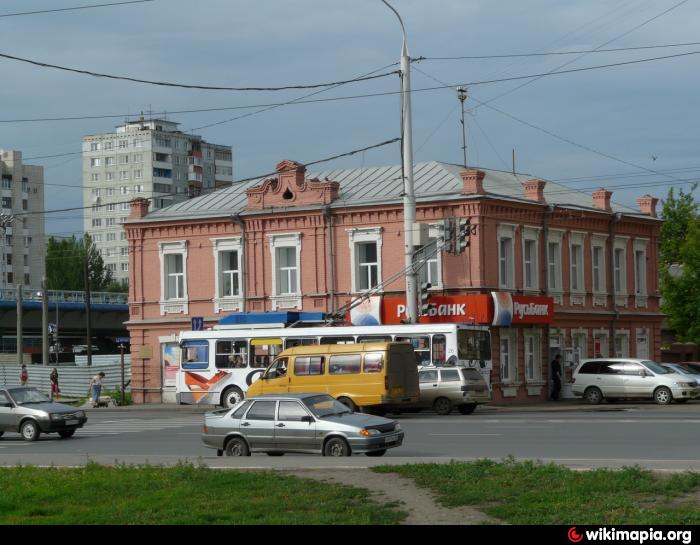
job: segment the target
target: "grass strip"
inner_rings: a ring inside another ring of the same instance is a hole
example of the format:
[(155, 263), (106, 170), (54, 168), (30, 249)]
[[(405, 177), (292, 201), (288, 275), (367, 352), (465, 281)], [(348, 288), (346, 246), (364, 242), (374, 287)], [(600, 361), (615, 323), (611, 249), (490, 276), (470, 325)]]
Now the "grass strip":
[(366, 490), (338, 485), (332, 485), (277, 473), (227, 470), (216, 470), (184, 464), (169, 468), (153, 466), (123, 466), (109, 467), (91, 463), (83, 468), (39, 468), (27, 466), (0, 469), (0, 524), (261, 524), (395, 524), (405, 518), (405, 514), (372, 501)]
[(418, 486), (431, 490), (445, 507), (470, 506), (476, 507), (491, 516), (512, 524), (615, 524), (655, 525), (700, 524), (700, 510), (698, 506), (697, 493), (700, 486), (700, 473), (691, 472), (669, 475), (659, 475), (639, 467), (628, 467), (620, 470), (602, 469), (587, 471), (575, 471), (555, 464), (507, 459), (500, 463), (484, 459), (471, 463), (425, 464), (377, 467), (372, 470), (383, 473), (394, 473), (413, 479)]

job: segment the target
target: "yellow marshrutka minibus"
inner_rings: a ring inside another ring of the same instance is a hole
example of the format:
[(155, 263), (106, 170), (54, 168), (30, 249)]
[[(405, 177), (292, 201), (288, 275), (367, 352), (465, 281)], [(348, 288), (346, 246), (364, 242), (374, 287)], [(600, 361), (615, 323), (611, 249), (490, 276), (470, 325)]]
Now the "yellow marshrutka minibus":
[(368, 412), (380, 414), (417, 401), (419, 397), (419, 389), (416, 356), (410, 344), (401, 342), (369, 342), (365, 343), (297, 346), (281, 352), (261, 377), (250, 386), (246, 396), (292, 392), (312, 392), (327, 393), (354, 410), (367, 408)]

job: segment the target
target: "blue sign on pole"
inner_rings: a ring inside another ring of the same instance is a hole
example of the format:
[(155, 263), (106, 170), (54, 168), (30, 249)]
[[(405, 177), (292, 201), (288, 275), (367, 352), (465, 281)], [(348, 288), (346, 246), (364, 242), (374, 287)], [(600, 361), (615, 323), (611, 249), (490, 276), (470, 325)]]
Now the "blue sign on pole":
[(192, 331), (203, 331), (204, 329), (204, 321), (203, 317), (192, 317), (191, 321), (192, 327)]
[(118, 337), (115, 339), (117, 344), (130, 344), (130, 337)]

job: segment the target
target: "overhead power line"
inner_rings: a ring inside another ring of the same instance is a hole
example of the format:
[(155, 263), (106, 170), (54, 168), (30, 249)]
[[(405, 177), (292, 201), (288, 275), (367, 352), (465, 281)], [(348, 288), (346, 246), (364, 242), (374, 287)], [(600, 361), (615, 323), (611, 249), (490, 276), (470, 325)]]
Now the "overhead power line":
[(294, 85), (274, 87), (237, 87), (215, 86), (196, 85), (139, 79), (126, 76), (120, 76), (67, 67), (0, 53), (0, 58), (4, 58), (30, 64), (44, 68), (49, 68), (96, 77), (134, 82), (159, 86), (173, 87), (190, 89), (222, 91), (276, 91), (296, 89), (310, 89), (333, 86), (381, 78), (399, 73), (399, 71), (394, 71), (387, 73), (357, 78), (326, 83), (305, 85)]
[(39, 14), (48, 13), (79, 10), (94, 8), (113, 6), (151, 2), (156, 0), (132, 0), (130, 1), (116, 2), (110, 3), (91, 5), (52, 9), (6, 14), (0, 14), (0, 18), (19, 16)]
[(648, 46), (641, 46), (621, 48), (582, 50), (573, 51), (557, 52), (530, 53), (514, 54), (482, 55), (442, 57), (418, 57), (411, 62), (418, 62), (426, 60), (430, 61), (435, 60), (469, 60), (486, 59), (509, 58), (549, 56), (561, 56), (577, 54), (603, 53), (612, 52), (630, 51), (650, 49), (678, 47), (697, 46), (700, 42), (686, 42), (688, 43), (667, 44)]

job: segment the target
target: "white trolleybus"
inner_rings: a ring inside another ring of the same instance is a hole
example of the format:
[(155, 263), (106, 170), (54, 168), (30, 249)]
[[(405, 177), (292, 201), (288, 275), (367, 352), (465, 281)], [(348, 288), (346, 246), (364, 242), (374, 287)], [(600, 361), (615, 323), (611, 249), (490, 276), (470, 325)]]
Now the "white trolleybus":
[[(479, 369), (489, 383), (489, 374), (492, 367), (489, 326), (450, 323), (436, 324), (357, 326), (318, 326), (323, 316), (318, 313), (292, 312), (274, 313), (244, 313), (226, 316), (212, 329), (201, 331), (184, 331), (179, 335), (180, 363), (176, 380), (176, 401), (181, 404), (209, 404), (230, 407), (244, 398), (248, 388), (265, 370), (282, 350), (299, 345), (346, 344), (376, 341), (410, 342), (414, 348), (418, 366), (460, 365)], [(307, 325), (315, 321), (317, 325)]]

